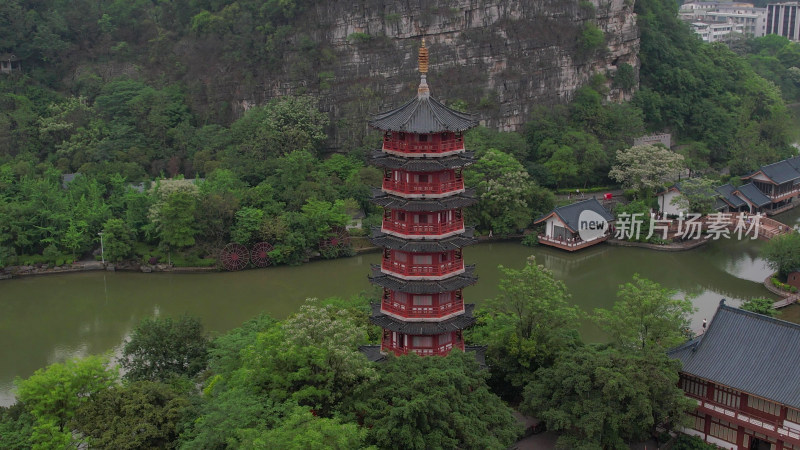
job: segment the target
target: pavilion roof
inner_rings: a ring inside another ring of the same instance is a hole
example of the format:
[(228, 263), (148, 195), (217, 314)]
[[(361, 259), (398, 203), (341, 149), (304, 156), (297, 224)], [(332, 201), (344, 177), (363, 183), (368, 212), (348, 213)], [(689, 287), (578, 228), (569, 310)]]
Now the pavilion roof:
[(441, 239), (406, 239), (381, 232), (379, 227), (374, 227), (371, 239), (372, 243), (378, 246), (398, 250), (417, 253), (418, 252), (438, 252), (454, 250), (470, 245), (474, 244), (478, 241), (473, 237), (474, 232), (474, 228), (470, 227), (465, 227), (465, 232), (461, 234)]
[(401, 320), (385, 314), (381, 312), (381, 305), (378, 303), (372, 303), (372, 315), (369, 320), (374, 324), (388, 330), (410, 335), (436, 335), (449, 332), (461, 330), (469, 327), (474, 324), (476, 319), (473, 316), (474, 304), (464, 304), (465, 312), (454, 317), (441, 321), (434, 322), (428, 321), (410, 321)]
[(407, 211), (425, 211), (430, 212), (448, 210), (470, 206), (478, 202), (474, 197), (474, 190), (470, 189), (466, 189), (463, 193), (442, 198), (411, 198), (411, 199), (388, 194), (378, 189), (374, 189), (371, 201), (375, 204), (382, 207), (392, 209), (399, 209)]
[(704, 334), (668, 352), (670, 356), (681, 361), (684, 373), (779, 403), (800, 409), (800, 383), (796, 382), (800, 369), (800, 325), (725, 305), (723, 300)]
[(459, 153), (442, 157), (429, 157), (417, 158), (401, 157), (388, 154), (380, 150), (376, 150), (371, 153), (372, 163), (377, 166), (392, 169), (400, 169), (408, 171), (421, 172), (435, 172), (450, 169), (462, 168), (474, 163), (474, 152), (467, 152)]
[(371, 282), (387, 289), (414, 294), (432, 294), (457, 290), (471, 285), (477, 283), (477, 277), (474, 275), (475, 265), (469, 265), (465, 267), (465, 272), (440, 280), (406, 280), (382, 273), (380, 266), (374, 265), (372, 267), (373, 274), (369, 277)]
[(614, 216), (593, 197), (588, 199), (577, 202), (564, 206), (558, 207), (537, 219), (534, 223), (538, 223), (545, 220), (555, 214), (571, 231), (576, 232), (579, 228), (579, 218), (581, 213), (586, 210), (590, 210), (595, 212), (608, 221), (614, 220)]
[(450, 108), (428, 95), (419, 95), (397, 108), (374, 115), (369, 123), (372, 127), (386, 131), (400, 131), (412, 133), (438, 133), (447, 131), (456, 132), (461, 132), (477, 126), (479, 122), (475, 115), (457, 111)]
[(746, 184), (741, 186), (737, 188), (735, 192), (739, 194), (751, 203), (758, 207), (761, 207), (771, 203), (770, 198), (765, 195), (753, 182)]
[(733, 207), (736, 208), (743, 206), (747, 203), (734, 193), (737, 189), (730, 184), (726, 184), (715, 188), (715, 191), (720, 195), (722, 199)]

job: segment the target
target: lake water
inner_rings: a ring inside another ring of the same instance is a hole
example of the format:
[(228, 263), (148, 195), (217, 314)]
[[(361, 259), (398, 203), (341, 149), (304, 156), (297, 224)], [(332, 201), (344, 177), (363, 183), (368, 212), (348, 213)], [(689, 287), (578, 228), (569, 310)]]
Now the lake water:
[[(248, 271), (193, 274), (158, 274), (93, 272), (22, 278), (0, 281), (0, 404), (7, 405), (13, 402), (13, 378), (27, 377), (37, 369), (70, 357), (117, 351), (125, 338), (142, 318), (155, 315), (176, 316), (186, 313), (199, 316), (212, 334), (222, 333), (261, 313), (283, 318), (295, 311), (307, 297), (350, 296), (372, 288), (367, 279), (370, 264), (379, 262), (379, 252), (339, 260), (316, 261), (296, 267), (275, 267)], [(727, 298), (734, 306), (744, 299), (759, 297), (775, 298), (760, 283), (770, 272), (758, 255), (762, 241), (745, 241), (725, 240), (686, 252), (660, 252), (643, 249), (615, 247), (604, 244), (575, 253), (570, 253), (541, 246), (532, 248), (513, 242), (492, 242), (466, 248), (464, 255), (466, 263), (477, 264), (478, 284), (465, 290), (465, 300), (479, 304), (496, 295), (499, 276), (498, 265), (520, 269), (532, 254), (568, 286), (574, 303), (588, 313), (597, 307), (610, 308), (614, 303), (618, 286), (630, 280), (635, 273), (693, 297), (698, 311), (692, 319), (696, 330), (703, 318), (711, 318), (721, 298)], [(603, 340), (603, 334), (588, 321), (580, 332), (587, 341)], [(792, 224), (800, 222), (799, 209), (785, 214), (783, 219)]]

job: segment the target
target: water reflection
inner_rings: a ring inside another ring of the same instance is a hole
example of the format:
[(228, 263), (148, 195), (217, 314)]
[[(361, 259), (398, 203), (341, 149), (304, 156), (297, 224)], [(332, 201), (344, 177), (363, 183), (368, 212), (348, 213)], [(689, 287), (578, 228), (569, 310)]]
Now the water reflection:
[[(36, 369), (68, 357), (117, 351), (122, 341), (142, 318), (155, 315), (176, 316), (187, 313), (199, 316), (211, 332), (224, 332), (263, 312), (282, 318), (296, 310), (306, 297), (349, 296), (371, 288), (367, 279), (369, 264), (378, 263), (379, 253), (332, 261), (319, 261), (297, 267), (280, 267), (231, 273), (190, 274), (86, 273), (11, 280), (0, 283), (0, 358), (0, 405), (12, 403), (11, 384), (15, 376), (27, 377)], [(465, 248), (465, 261), (477, 264), (478, 284), (465, 290), (465, 300), (479, 304), (497, 294), (496, 287), (500, 277), (497, 265), (520, 269), (531, 254), (567, 284), (573, 302), (589, 313), (598, 307), (611, 308), (620, 284), (630, 281), (634, 272), (694, 298), (693, 303), (700, 309), (693, 319), (697, 328), (704, 317), (711, 317), (721, 297), (730, 298), (733, 305), (738, 300), (771, 295), (760, 283), (769, 272), (757, 255), (761, 242), (723, 241), (693, 251), (672, 253), (600, 245), (574, 254), (547, 247), (528, 248), (516, 243), (492, 243)], [(603, 340), (603, 334), (590, 322), (580, 329), (584, 339), (591, 341)]]

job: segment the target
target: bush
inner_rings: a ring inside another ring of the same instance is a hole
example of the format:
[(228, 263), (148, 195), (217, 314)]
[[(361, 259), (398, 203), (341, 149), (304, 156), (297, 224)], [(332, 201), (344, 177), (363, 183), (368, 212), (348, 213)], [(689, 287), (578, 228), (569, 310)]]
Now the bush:
[(521, 242), (523, 245), (531, 247), (539, 245), (538, 236), (536, 233), (532, 233), (523, 237), (522, 241)]
[(578, 39), (579, 53), (583, 55), (588, 55), (593, 53), (603, 47), (605, 43), (605, 37), (603, 31), (601, 30), (595, 25), (591, 23), (586, 23), (583, 28)]

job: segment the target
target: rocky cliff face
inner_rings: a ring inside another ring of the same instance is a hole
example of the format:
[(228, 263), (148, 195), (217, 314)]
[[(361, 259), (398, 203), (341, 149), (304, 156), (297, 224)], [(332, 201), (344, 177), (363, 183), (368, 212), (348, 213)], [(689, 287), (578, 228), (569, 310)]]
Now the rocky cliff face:
[[(338, 145), (354, 144), (360, 140), (368, 114), (398, 105), (415, 95), (419, 77), (416, 68), (420, 38), (424, 35), (430, 51), (431, 64), (428, 79), (432, 95), (448, 104), (457, 104), (479, 114), (487, 126), (505, 130), (517, 130), (525, 122), (533, 105), (563, 103), (594, 74), (604, 74), (610, 79), (622, 64), (632, 65), (634, 81), (638, 80), (639, 35), (632, 0), (453, 0), (388, 2), (379, 0), (361, 0), (350, 2), (321, 2), (307, 13), (306, 22), (319, 24), (314, 30), (305, 30), (314, 42), (321, 43), (335, 55), (328, 66), (308, 70), (300, 77), (289, 72), (260, 84), (262, 91), (252, 91), (238, 100), (240, 107), (260, 103), (268, 98), (289, 93), (308, 92), (319, 96), (323, 107), (330, 111)], [(604, 33), (604, 41), (593, 47), (587, 44), (586, 31), (592, 25)], [(626, 98), (632, 92), (614, 87), (609, 80), (609, 99), (615, 101)], [(291, 51), (286, 57), (287, 67), (293, 63)]]

